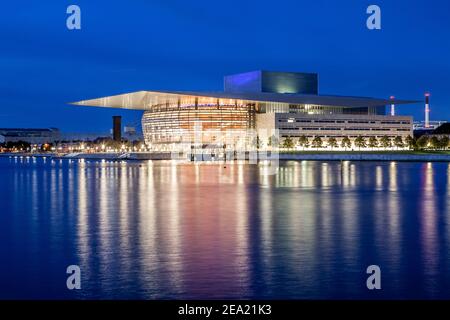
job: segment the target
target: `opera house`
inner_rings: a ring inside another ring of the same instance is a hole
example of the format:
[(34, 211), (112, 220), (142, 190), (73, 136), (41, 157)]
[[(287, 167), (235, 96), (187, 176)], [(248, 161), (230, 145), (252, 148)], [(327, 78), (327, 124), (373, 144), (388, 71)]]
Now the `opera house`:
[(381, 99), (362, 97), (323, 95), (319, 94), (318, 74), (308, 73), (256, 71), (224, 77), (224, 91), (218, 92), (166, 91), (141, 91), (77, 102), (76, 105), (143, 110), (142, 127), (146, 144), (158, 150), (162, 150), (184, 145), (228, 145), (248, 140), (258, 134), (265, 145), (268, 136), (278, 135), (280, 143), (287, 137), (294, 139), (301, 136), (326, 138), (335, 137), (338, 141), (344, 137), (355, 138), (359, 136), (367, 137), (398, 136), (404, 137), (412, 135), (413, 119), (409, 116), (386, 115), (386, 106), (413, 103), (417, 101)]

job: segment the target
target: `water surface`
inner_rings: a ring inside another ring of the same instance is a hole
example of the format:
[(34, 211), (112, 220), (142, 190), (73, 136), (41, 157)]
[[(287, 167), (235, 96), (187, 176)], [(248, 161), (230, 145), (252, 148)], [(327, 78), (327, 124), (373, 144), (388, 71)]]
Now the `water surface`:
[[(172, 162), (128, 162), (78, 161), (24, 158), (0, 158), (0, 298), (115, 299), (213, 299), (226, 298), (249, 299), (355, 299), (450, 298), (450, 167), (449, 163), (342, 162), (282, 162), (276, 175), (267, 175), (268, 167), (242, 163), (226, 164), (176, 164)], [(380, 265), (382, 272), (382, 290), (374, 292), (366, 289), (366, 267), (373, 264)], [(79, 264), (82, 274), (82, 290), (70, 292), (66, 287), (66, 266)]]

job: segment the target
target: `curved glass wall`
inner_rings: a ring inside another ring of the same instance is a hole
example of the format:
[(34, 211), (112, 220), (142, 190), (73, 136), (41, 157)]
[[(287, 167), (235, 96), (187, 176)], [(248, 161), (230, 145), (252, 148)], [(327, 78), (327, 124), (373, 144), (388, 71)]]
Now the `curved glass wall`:
[(233, 101), (219, 101), (215, 103), (206, 103), (202, 101), (189, 101), (189, 103), (184, 103), (180, 102), (154, 105), (149, 110), (144, 112), (142, 120), (142, 125), (145, 141), (147, 145), (164, 144), (192, 143), (199, 144), (205, 144), (220, 143), (225, 135), (233, 135), (241, 138), (245, 136), (248, 129), (254, 127), (254, 107), (247, 105), (239, 104)]

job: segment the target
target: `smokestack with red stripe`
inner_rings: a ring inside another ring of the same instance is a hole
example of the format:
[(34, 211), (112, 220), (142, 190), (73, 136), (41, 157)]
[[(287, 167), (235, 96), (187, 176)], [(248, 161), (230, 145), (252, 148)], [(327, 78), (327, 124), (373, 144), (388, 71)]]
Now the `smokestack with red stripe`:
[(430, 112), (429, 101), (430, 93), (426, 93), (425, 96), (425, 128), (429, 128), (430, 126)]
[(394, 103), (395, 97), (393, 96), (390, 97), (391, 103), (391, 108), (390, 112), (391, 116), (395, 116), (395, 101)]

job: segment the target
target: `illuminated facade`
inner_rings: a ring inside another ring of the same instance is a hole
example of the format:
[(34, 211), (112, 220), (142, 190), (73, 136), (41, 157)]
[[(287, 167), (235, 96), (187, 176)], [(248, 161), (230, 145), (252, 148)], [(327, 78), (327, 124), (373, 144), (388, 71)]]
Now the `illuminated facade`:
[(221, 137), (231, 132), (235, 135), (241, 137), (246, 135), (248, 128), (255, 128), (255, 114), (254, 105), (250, 105), (246, 104), (242, 101), (236, 101), (228, 99), (194, 98), (193, 102), (189, 97), (186, 99), (180, 99), (175, 103), (168, 103), (161, 105), (153, 105), (151, 109), (144, 112), (142, 120), (142, 126), (145, 140), (148, 145), (162, 144), (193, 143), (197, 141), (203, 144), (213, 144)]
[(315, 114), (271, 113), (265, 113), (257, 116), (258, 129), (277, 129), (281, 139), (288, 138), (297, 138), (303, 136), (311, 139), (316, 137), (327, 138), (333, 137), (339, 141), (347, 136), (352, 140), (360, 136), (367, 138), (373, 137), (378, 138), (385, 136), (393, 138), (399, 136), (404, 139), (408, 136), (413, 136), (412, 125), (412, 118), (408, 116), (388, 116), (368, 114)]
[(278, 132), (281, 139), (288, 137), (297, 137), (303, 135), (310, 137), (343, 137), (370, 136), (381, 137), (385, 135), (405, 137), (412, 134), (412, 117), (385, 115), (386, 106), (394, 103), (398, 105), (412, 103), (416, 101), (318, 95), (318, 74), (257, 71), (225, 77), (223, 92), (214, 92), (143, 91), (77, 102), (76, 105), (94, 106), (143, 110), (142, 127), (145, 141), (148, 146), (161, 150), (179, 145), (209, 145), (222, 146), (255, 140), (255, 131)]

